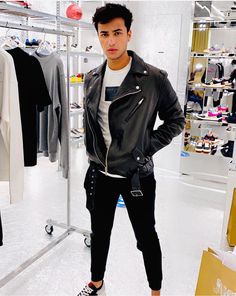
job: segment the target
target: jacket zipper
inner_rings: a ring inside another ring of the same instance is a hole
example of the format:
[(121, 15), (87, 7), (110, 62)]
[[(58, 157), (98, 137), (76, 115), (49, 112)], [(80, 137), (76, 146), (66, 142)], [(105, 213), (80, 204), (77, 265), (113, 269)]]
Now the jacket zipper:
[(107, 176), (108, 172), (108, 154), (111, 144), (110, 144), (108, 148), (106, 153), (105, 164), (105, 173)]
[(135, 107), (130, 113), (125, 120), (127, 123), (129, 120), (141, 105), (143, 103), (144, 99), (145, 98), (142, 98)]
[[(108, 125), (109, 123), (109, 113), (110, 107), (112, 104), (113, 103), (122, 98), (124, 98), (126, 96), (134, 94), (141, 92), (141, 89), (138, 89), (140, 90), (130, 93), (128, 93), (124, 95), (117, 98), (116, 99), (114, 102), (111, 102), (111, 103), (108, 110)], [(108, 172), (108, 155), (111, 144), (111, 142), (107, 150), (105, 161), (105, 173), (107, 176)], [(112, 139), (111, 140), (112, 142)]]
[(100, 159), (96, 151), (95, 145), (94, 144), (94, 140), (96, 140), (93, 130), (91, 127), (89, 119), (89, 115), (87, 110), (86, 108), (87, 114), (88, 124), (92, 133), (93, 137), (93, 145), (94, 151), (98, 159), (104, 167), (105, 167), (105, 166), (101, 160)]

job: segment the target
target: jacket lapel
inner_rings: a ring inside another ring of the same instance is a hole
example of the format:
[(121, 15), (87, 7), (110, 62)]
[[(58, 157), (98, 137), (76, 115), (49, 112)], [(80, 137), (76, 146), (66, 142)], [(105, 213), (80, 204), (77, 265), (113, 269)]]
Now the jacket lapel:
[[(117, 92), (116, 97), (114, 101), (129, 94), (137, 93), (142, 91), (139, 82), (138, 76), (142, 77), (149, 75), (147, 69), (146, 65), (142, 59), (132, 51), (128, 51), (128, 54), (132, 57), (132, 61), (131, 68), (129, 72), (123, 81)], [(107, 63), (106, 60), (102, 65), (95, 69), (92, 75), (92, 81), (88, 84), (91, 86), (87, 91), (87, 104), (93, 118), (96, 123), (97, 119), (97, 115), (100, 99), (102, 89), (103, 79)]]
[(122, 97), (124, 97), (129, 94), (136, 93), (141, 91), (141, 88), (138, 82), (135, 74), (131, 72), (129, 72), (120, 86), (113, 102), (118, 99)]
[(92, 80), (89, 84), (90, 86), (88, 90), (87, 91), (87, 96), (86, 94), (87, 100), (87, 105), (90, 110), (94, 120), (95, 122), (97, 119), (97, 114), (100, 100), (102, 88), (104, 74), (106, 65), (106, 60), (102, 65), (95, 70), (92, 75)]

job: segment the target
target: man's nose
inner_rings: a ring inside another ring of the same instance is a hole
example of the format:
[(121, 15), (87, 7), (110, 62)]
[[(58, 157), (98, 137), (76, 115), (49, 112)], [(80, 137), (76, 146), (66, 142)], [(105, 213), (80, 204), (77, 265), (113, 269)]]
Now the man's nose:
[(115, 42), (115, 38), (112, 36), (110, 36), (108, 40), (108, 45), (111, 46), (109, 47), (114, 46)]

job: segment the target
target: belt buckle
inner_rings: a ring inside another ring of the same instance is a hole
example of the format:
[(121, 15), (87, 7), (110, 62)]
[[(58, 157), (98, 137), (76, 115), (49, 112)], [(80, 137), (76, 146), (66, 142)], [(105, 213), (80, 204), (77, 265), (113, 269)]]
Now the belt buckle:
[(132, 190), (130, 191), (132, 196), (134, 197), (138, 197), (143, 196), (143, 194), (141, 190)]

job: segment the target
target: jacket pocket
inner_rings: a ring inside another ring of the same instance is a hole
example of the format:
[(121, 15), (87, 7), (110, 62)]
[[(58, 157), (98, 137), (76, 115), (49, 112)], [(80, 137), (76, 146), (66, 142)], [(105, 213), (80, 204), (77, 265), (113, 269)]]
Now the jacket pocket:
[(137, 163), (140, 165), (144, 164), (146, 159), (144, 155), (141, 150), (140, 151), (137, 147), (133, 150), (132, 154)]
[(154, 165), (153, 162), (152, 157), (144, 155), (141, 150), (140, 150), (136, 147), (133, 151), (133, 156), (135, 159), (138, 165), (140, 174), (141, 177), (149, 174), (153, 172)]
[(131, 111), (126, 118), (125, 120), (127, 123), (130, 119), (132, 117), (142, 104), (145, 98), (143, 96), (136, 105)]

